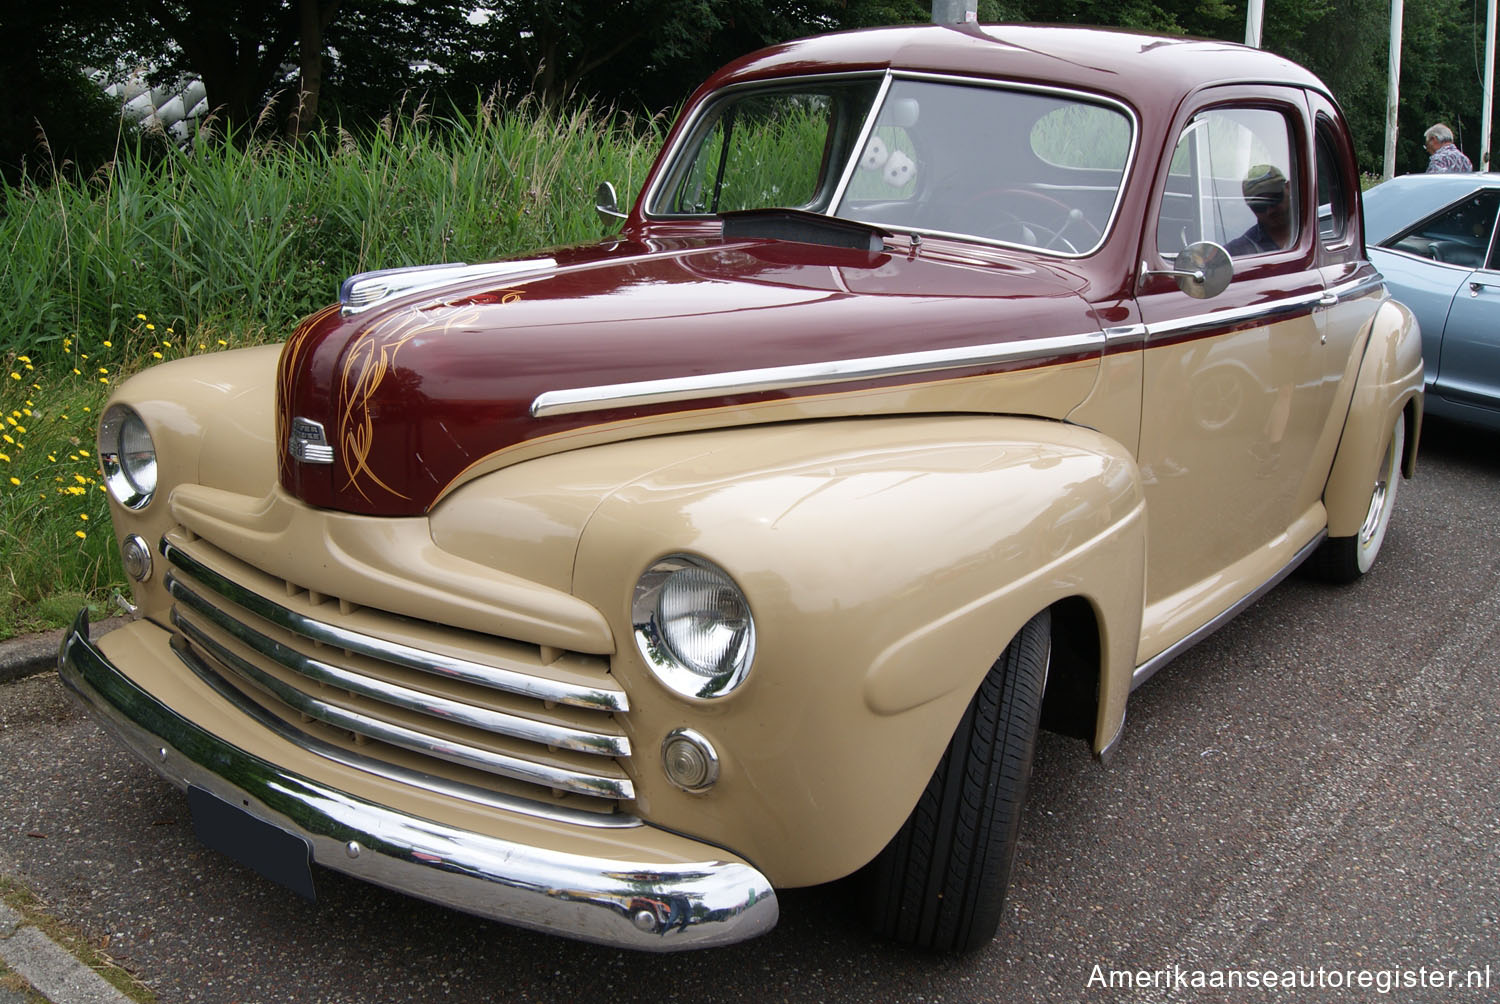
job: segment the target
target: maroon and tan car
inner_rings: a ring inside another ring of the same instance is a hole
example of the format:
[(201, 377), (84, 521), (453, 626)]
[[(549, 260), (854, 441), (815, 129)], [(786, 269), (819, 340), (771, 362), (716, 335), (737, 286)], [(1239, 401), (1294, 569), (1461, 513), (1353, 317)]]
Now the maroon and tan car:
[(61, 650), (61, 675), (103, 722), (186, 794), (201, 839), (311, 896), (313, 863), (466, 911), (593, 941), (656, 951), (722, 944), (762, 934), (778, 920), (777, 890), (863, 873), (876, 928), (901, 942), (963, 950), (990, 940), (999, 919), (1038, 728), (1074, 735), (1104, 759), (1120, 740), (1131, 689), (1304, 562), (1335, 581), (1358, 579), (1379, 553), (1401, 475), (1411, 476), (1423, 403), (1419, 332), (1365, 257), (1355, 159), (1341, 112), (1317, 78), (1279, 57), (1233, 44), (1065, 28), (924, 26), (812, 37), (752, 54), (723, 69), (692, 97), (634, 205), (607, 241), (513, 260), (360, 274), (280, 345), (182, 360), (144, 372), (117, 390), (100, 426), (100, 450), (137, 619), (93, 643), (82, 616)]

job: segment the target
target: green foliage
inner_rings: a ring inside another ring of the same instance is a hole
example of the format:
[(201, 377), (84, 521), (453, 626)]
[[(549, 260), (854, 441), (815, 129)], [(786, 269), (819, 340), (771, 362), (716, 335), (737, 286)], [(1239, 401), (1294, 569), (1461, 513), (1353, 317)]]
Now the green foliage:
[(0, 378), (0, 408), (4, 408), (4, 432), (0, 434), (0, 566), (5, 569), (4, 589), (0, 591), (0, 637), (63, 625), (86, 602), (101, 612), (123, 575), (109, 523), (108, 508), (93, 455), (92, 425), (109, 390), (94, 363), (105, 362), (115, 354), (98, 346), (74, 367), (60, 361), (43, 367), (26, 355), (12, 356)]
[(91, 179), (0, 187), (0, 291), (13, 319), (0, 336), (0, 566), (7, 570), (0, 592), (0, 634), (50, 626), (57, 612), (45, 606), (47, 597), (69, 591), (102, 606), (123, 580), (93, 451), (95, 423), (111, 387), (124, 375), (158, 360), (284, 337), (300, 317), (334, 300), (340, 280), (360, 270), (445, 261), (484, 261), (529, 252), (544, 245), (593, 241), (602, 235), (591, 197), (598, 182), (612, 179), (625, 193), (637, 190), (661, 140), (661, 123), (618, 119), (584, 110), (550, 114), (531, 101), (502, 111), (498, 98), (469, 115), (438, 123), (419, 110), (388, 122), (363, 140), (332, 131), (305, 144), (233, 143), (202, 134), (193, 146), (156, 162), (133, 148)]
[(0, 194), (0, 289), (14, 320), (0, 336), (0, 352), (56, 353), (64, 340), (83, 333), (103, 338), (130, 337), (137, 312), (183, 331), (187, 323), (256, 336), (286, 331), (299, 318), (332, 300), (343, 277), (362, 270), (432, 262), (491, 260), (544, 245), (595, 239), (601, 231), (590, 198), (598, 182), (609, 178), (627, 192), (640, 183), (660, 140), (659, 122), (620, 121), (584, 110), (549, 115), (531, 101), (503, 111), (495, 99), (468, 116), (437, 122), (420, 110), (387, 121), (362, 143), (343, 131), (322, 132), (303, 145), (225, 142), (206, 134), (186, 150), (171, 152), (156, 163), (134, 148), (90, 180), (4, 187)]

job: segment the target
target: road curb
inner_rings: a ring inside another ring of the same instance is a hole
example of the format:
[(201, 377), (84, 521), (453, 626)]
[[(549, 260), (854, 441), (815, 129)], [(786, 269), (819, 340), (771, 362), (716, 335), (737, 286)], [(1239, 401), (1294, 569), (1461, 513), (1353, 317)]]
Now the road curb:
[(50, 1001), (60, 1004), (133, 1004), (128, 998), (91, 968), (26, 920), (4, 902), (0, 902), (0, 961), (25, 979), (33, 989)]
[[(57, 630), (21, 636), (0, 642), (0, 685), (56, 668), (59, 647), (67, 629)], [(128, 617), (116, 616), (90, 625), (90, 637), (95, 639), (129, 621)]]

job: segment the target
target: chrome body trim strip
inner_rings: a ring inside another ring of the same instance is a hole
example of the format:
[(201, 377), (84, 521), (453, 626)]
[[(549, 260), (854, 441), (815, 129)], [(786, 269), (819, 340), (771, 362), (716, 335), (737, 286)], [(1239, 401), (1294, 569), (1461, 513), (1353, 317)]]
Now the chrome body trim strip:
[(536, 418), (715, 397), (782, 390), (826, 384), (860, 381), (1046, 358), (1069, 353), (1094, 353), (1103, 350), (1105, 335), (1098, 331), (1064, 336), (802, 364), (549, 391), (540, 394), (531, 404), (531, 416)]
[(287, 684), (219, 644), (175, 611), (172, 623), (183, 635), (217, 662), (250, 681), (308, 718), (375, 740), (485, 772), (580, 794), (615, 799), (634, 799), (634, 789), (629, 779), (601, 777), (534, 762), (418, 731), (314, 698)]
[[(531, 719), (432, 694), (358, 673), (314, 658), (258, 632), (230, 616), (188, 588), (182, 581), (169, 576), (167, 587), (172, 596), (266, 659), (307, 679), (312, 685), (323, 684), (446, 722), (453, 722), (497, 734), (570, 750), (613, 757), (631, 755), (629, 740), (623, 735), (594, 732)], [(202, 633), (184, 618), (180, 623), (186, 630)], [(173, 611), (173, 624), (179, 624), (178, 612)]]
[(188, 721), (131, 682), (88, 639), (87, 613), (81, 613), (59, 648), (59, 675), (76, 699), (132, 751), (180, 789), (191, 785), (206, 789), (265, 822), (308, 840), (316, 863), (363, 880), (484, 917), (620, 948), (667, 951), (732, 944), (762, 934), (777, 924), (779, 901), (767, 879), (749, 864), (709, 845), (699, 844), (700, 861), (648, 862), (580, 855), (468, 831), (377, 804), (277, 766), (231, 744)]
[(1132, 676), (1131, 691), (1137, 689), (1166, 664), (1214, 632), (1262, 597), (1299, 567), (1317, 548), (1327, 536), (1326, 529), (1321, 531), (1294, 555), (1291, 560), (1263, 583), (1218, 615), (1185, 637), (1136, 668)]
[[(1331, 288), (1327, 291), (1341, 301), (1361, 296), (1379, 289), (1384, 289), (1384, 276), (1376, 270), (1372, 275), (1364, 278), (1356, 278)], [(1385, 298), (1390, 298), (1387, 290)]]
[(1144, 323), (1104, 328), (1105, 343), (1112, 348), (1138, 347), (1144, 343), (1149, 332), (1148, 328)]
[(242, 587), (199, 562), (163, 537), (158, 548), (166, 560), (212, 591), (272, 624), (305, 638), (406, 667), (533, 698), (579, 707), (621, 712), (628, 711), (628, 700), (623, 690), (579, 686), (418, 649), (306, 617)]
[(1211, 313), (1200, 314), (1148, 324), (1148, 338), (1191, 333), (1221, 329), (1231, 325), (1262, 321), (1269, 322), (1286, 315), (1310, 312), (1319, 305), (1324, 293), (1319, 291), (1277, 301), (1270, 305), (1254, 305)]

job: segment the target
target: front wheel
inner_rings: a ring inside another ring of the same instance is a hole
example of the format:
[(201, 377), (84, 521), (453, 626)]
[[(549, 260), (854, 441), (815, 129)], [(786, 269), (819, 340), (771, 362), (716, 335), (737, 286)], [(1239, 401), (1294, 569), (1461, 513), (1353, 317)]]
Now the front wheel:
[(1353, 536), (1327, 539), (1313, 556), (1312, 569), (1317, 576), (1331, 582), (1346, 583), (1354, 581), (1369, 571), (1378, 556), (1391, 519), (1400, 478), (1400, 469), (1405, 443), (1405, 416), (1397, 415), (1388, 443), (1373, 484), (1368, 512), (1358, 532)]
[(970, 951), (989, 943), (997, 929), (1014, 859), (1023, 803), (1032, 762), (1050, 659), (1050, 615), (1046, 610), (1028, 622), (992, 666), (962, 718), (946, 752), (907, 821), (865, 872), (871, 919), (878, 934), (915, 947), (937, 951)]

